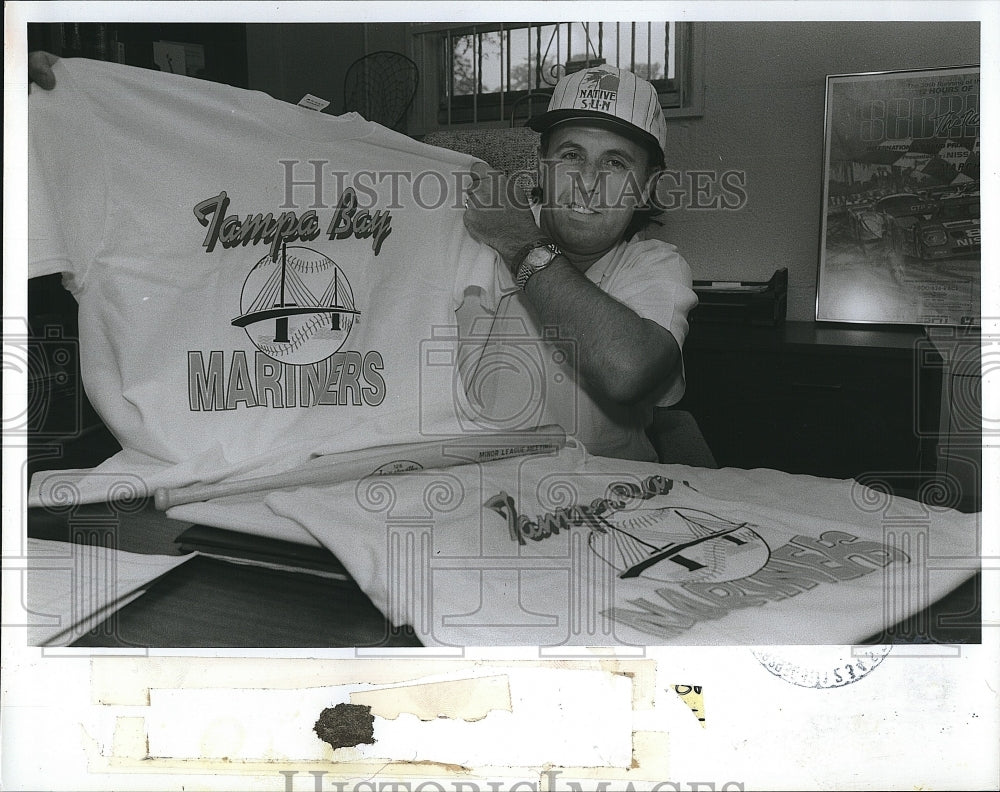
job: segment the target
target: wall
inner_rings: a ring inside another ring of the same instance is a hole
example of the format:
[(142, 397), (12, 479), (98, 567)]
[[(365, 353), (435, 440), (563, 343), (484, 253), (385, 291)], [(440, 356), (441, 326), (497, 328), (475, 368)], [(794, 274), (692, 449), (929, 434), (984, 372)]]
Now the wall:
[(368, 52), (390, 50), (406, 53), (408, 46), (407, 26), (399, 23), (288, 23), (282, 24), (247, 24), (248, 80), (250, 89), (262, 91), (284, 101), (297, 103), (307, 92), (331, 102), (327, 112), (339, 114), (344, 106), (344, 76), (350, 64)]
[(297, 103), (307, 92), (331, 102), (329, 112), (339, 114), (343, 109), (343, 77), (352, 62), (365, 54), (366, 40), (366, 25), (358, 23), (299, 23), (295, 24), (247, 24), (248, 84), (251, 89), (262, 91), (284, 101)]
[(691, 265), (695, 279), (767, 280), (779, 266), (789, 268), (789, 320), (813, 319), (820, 230), (825, 75), (834, 74), (979, 63), (979, 23), (709, 23), (706, 30), (705, 111), (703, 118), (668, 120), (668, 166), (681, 170), (745, 171), (747, 203), (740, 211), (683, 209), (668, 212), (660, 236), (676, 244)]
[[(745, 171), (747, 203), (737, 211), (686, 208), (668, 212), (660, 235), (676, 244), (689, 261), (696, 279), (765, 280), (780, 266), (789, 268), (789, 320), (810, 320), (814, 315), (820, 225), (825, 75), (832, 74), (979, 63), (979, 23), (788, 22), (784, 23), (706, 23), (705, 114), (699, 118), (668, 121), (669, 167), (684, 171)], [(389, 49), (407, 52), (406, 26), (398, 24), (348, 24), (248, 25), (249, 86), (295, 103), (306, 91), (332, 100), (331, 112), (340, 112), (343, 103), (342, 78), (347, 66), (366, 51)]]

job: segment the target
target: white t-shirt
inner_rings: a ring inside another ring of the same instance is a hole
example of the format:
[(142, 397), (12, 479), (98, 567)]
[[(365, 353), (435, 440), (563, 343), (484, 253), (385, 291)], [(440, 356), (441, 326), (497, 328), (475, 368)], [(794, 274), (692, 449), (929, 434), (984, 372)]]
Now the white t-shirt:
[[(462, 366), (472, 403), (481, 405), (483, 420), (507, 428), (527, 427), (535, 423), (558, 423), (595, 455), (655, 462), (656, 454), (644, 430), (652, 420), (653, 403), (632, 407), (615, 404), (594, 395), (576, 374), (572, 340), (561, 338), (555, 329), (544, 327), (525, 295), (516, 289), (505, 267), (498, 261), (490, 287), (482, 291), (470, 290), (459, 314), (466, 349)], [(585, 271), (588, 279), (641, 317), (652, 320), (668, 330), (682, 349), (688, 330), (687, 314), (697, 304), (689, 266), (673, 245), (660, 240), (633, 240), (622, 241)], [(670, 406), (680, 400), (684, 392), (684, 374), (682, 361), (655, 405)]]
[[(88, 398), (125, 449), (100, 470), (138, 475), (138, 487), (175, 486), (261, 470), (271, 473), (317, 455), (456, 433), (451, 372), (440, 374), (441, 362), (455, 351), (454, 312), (474, 273), (489, 274), (495, 252), (471, 239), (463, 225), (462, 193), (473, 158), (422, 144), (351, 114), (336, 118), (278, 101), (266, 95), (175, 75), (80, 59), (61, 60), (55, 65), (56, 90), (32, 92), (29, 101), (29, 276), (60, 272), (80, 305), (81, 369)], [(74, 481), (76, 501), (109, 498), (107, 477), (83, 476)], [(40, 474), (32, 484), (32, 503), (42, 502), (57, 479)]]
[[(889, 496), (849, 480), (831, 480), (770, 470), (704, 469), (593, 457), (576, 445), (557, 454), (423, 471), (266, 495), (265, 503), (276, 513), (301, 525), (339, 557), (376, 606), (396, 625), (410, 624), (425, 645), (535, 645), (854, 644), (896, 624), (948, 593), (978, 570), (979, 516)], [(943, 551), (957, 563), (927, 566), (927, 554)]]

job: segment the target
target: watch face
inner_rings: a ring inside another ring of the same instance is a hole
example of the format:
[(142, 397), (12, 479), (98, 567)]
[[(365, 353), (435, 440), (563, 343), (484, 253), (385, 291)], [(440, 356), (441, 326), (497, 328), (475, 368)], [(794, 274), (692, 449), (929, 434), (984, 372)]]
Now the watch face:
[(528, 253), (522, 263), (522, 267), (529, 268), (533, 271), (537, 271), (537, 269), (544, 268), (557, 255), (547, 246), (542, 246), (533, 249)]
[(515, 279), (517, 286), (522, 289), (531, 275), (547, 266), (561, 252), (554, 244), (537, 246), (528, 252), (518, 269)]

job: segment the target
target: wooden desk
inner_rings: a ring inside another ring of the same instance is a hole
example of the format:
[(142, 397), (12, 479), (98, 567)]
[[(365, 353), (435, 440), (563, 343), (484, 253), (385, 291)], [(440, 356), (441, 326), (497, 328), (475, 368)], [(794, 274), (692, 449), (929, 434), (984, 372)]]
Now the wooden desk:
[[(308, 574), (235, 564), (205, 556), (194, 558), (155, 581), (143, 596), (121, 609), (74, 644), (78, 647), (218, 647), (263, 648), (421, 646), (411, 630), (394, 630), (353, 580), (340, 581)], [(66, 511), (28, 510), (28, 535), (36, 538), (102, 545), (133, 553), (180, 555), (180, 550), (174, 539), (190, 525), (169, 519), (148, 502), (139, 510), (122, 511), (111, 504), (89, 504)]]
[(337, 647), (393, 647), (422, 645), (410, 631), (395, 631), (356, 584), (304, 574), (238, 565), (207, 557), (194, 558), (161, 578), (140, 598), (122, 609), (77, 642), (75, 647), (304, 648)]
[(694, 323), (685, 346), (687, 392), (679, 407), (693, 413), (720, 466), (760, 467), (833, 478), (872, 478), (889, 482), (894, 493), (915, 498), (935, 479), (941, 372), (932, 362), (937, 354), (921, 332), (906, 328), (866, 329), (822, 326), (812, 322), (787, 322), (776, 328), (729, 324)]

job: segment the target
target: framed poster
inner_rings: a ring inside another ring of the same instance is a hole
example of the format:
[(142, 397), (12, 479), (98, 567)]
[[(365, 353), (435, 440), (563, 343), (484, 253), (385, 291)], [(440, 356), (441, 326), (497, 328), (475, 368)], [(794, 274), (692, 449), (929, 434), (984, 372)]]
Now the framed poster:
[(980, 71), (978, 66), (827, 76), (822, 221), (816, 309), (818, 321), (927, 325), (978, 325), (980, 321)]

